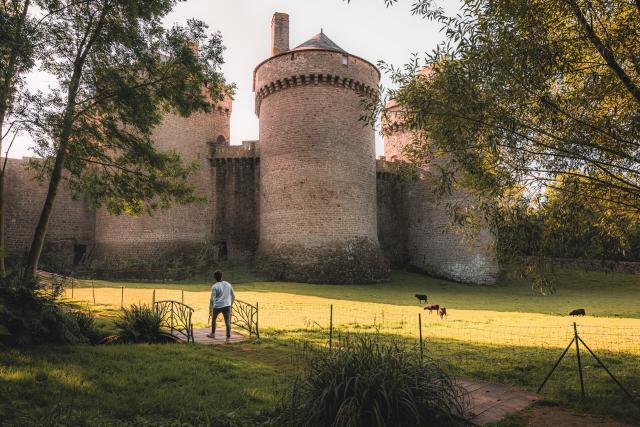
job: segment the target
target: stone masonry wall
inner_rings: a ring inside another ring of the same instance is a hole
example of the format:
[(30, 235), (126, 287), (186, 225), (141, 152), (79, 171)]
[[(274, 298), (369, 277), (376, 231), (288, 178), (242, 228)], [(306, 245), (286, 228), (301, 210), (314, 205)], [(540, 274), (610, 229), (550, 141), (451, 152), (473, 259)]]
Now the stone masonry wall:
[[(12, 261), (21, 262), (29, 247), (33, 238), (33, 234), (43, 206), (47, 191), (47, 183), (41, 183), (33, 179), (33, 171), (26, 169), (28, 159), (8, 159), (5, 180), (5, 232), (8, 255)], [(74, 200), (63, 184), (58, 194), (49, 227), (45, 248), (45, 258), (52, 250), (56, 252), (57, 258), (67, 266), (71, 266), (73, 262), (75, 245), (84, 245), (88, 253), (93, 247), (94, 240), (95, 212), (89, 204), (82, 200)]]
[(115, 216), (102, 209), (97, 214), (96, 234), (97, 252), (94, 260), (96, 264), (123, 265), (131, 261), (144, 261), (154, 263), (161, 263), (169, 261), (177, 256), (194, 256), (212, 239), (213, 205), (209, 196), (212, 182), (211, 169), (209, 160), (211, 147), (217, 141), (229, 141), (229, 121), (231, 110), (231, 101), (225, 101), (212, 114), (197, 113), (187, 118), (169, 114), (154, 131), (152, 137), (157, 148), (161, 150), (177, 150), (185, 163), (196, 162), (200, 167), (191, 178), (198, 195), (206, 198), (206, 202), (173, 207), (165, 211), (158, 211), (150, 215), (143, 215), (139, 217)]
[(427, 177), (420, 175), (416, 180), (404, 183), (403, 200), (404, 222), (407, 228), (406, 252), (408, 265), (432, 275), (467, 283), (484, 284), (494, 284), (498, 277), (499, 269), (494, 250), (491, 246), (494, 236), (487, 230), (481, 230), (478, 236), (472, 238), (466, 237), (450, 227), (451, 215), (444, 204), (463, 200), (464, 194), (458, 193), (451, 196), (446, 200), (438, 200)]
[(211, 198), (214, 207), (213, 218), (213, 241), (216, 251), (215, 255), (219, 260), (227, 259), (235, 261), (252, 261), (257, 250), (258, 240), (259, 205), (259, 178), (260, 174), (259, 165), (259, 155), (257, 141), (245, 142), (242, 146), (220, 147), (216, 148), (212, 159), (213, 177), (213, 184), (211, 188)]
[(393, 164), (382, 160), (377, 160), (377, 220), (378, 238), (382, 249), (387, 259), (389, 260), (392, 267), (404, 267), (406, 262), (405, 248), (406, 232), (404, 225), (403, 208), (402, 196), (404, 183), (396, 171)]

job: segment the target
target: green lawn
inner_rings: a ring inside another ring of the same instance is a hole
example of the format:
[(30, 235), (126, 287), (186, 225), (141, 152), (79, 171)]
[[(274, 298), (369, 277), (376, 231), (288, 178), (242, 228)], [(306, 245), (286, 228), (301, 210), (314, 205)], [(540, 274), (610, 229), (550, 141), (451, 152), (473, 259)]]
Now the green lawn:
[[(590, 316), (640, 318), (640, 276), (615, 273), (587, 272), (560, 268), (557, 272), (558, 279), (557, 294), (544, 297), (535, 294), (525, 280), (503, 279), (497, 286), (483, 286), (462, 284), (403, 271), (394, 271), (390, 282), (371, 285), (324, 285), (280, 282), (267, 282), (251, 281), (233, 285), (238, 292), (286, 293), (297, 295), (312, 296), (347, 301), (413, 306), (417, 304), (414, 293), (427, 293), (431, 301), (437, 302), (451, 309), (484, 310), (563, 315), (576, 308), (585, 308)], [(95, 287), (120, 287), (140, 289), (169, 289), (202, 292), (210, 290), (210, 281), (201, 279), (174, 283), (147, 283), (95, 281)], [(90, 286), (92, 281), (83, 281), (81, 285)], [(243, 278), (251, 277), (245, 272)]]
[[(609, 333), (628, 330), (630, 336), (638, 336), (640, 313), (640, 280), (637, 276), (560, 270), (557, 295), (546, 297), (536, 296), (524, 281), (510, 280), (493, 287), (463, 285), (406, 272), (394, 272), (390, 283), (375, 285), (315, 285), (273, 282), (251, 282), (235, 284), (236, 291), (243, 298), (260, 302), (263, 341), (212, 348), (166, 345), (43, 347), (14, 350), (0, 349), (0, 395), (11, 397), (0, 402), (0, 424), (45, 424), (61, 414), (77, 424), (116, 423), (138, 419), (152, 424), (177, 420), (203, 422), (198, 416), (218, 417), (222, 414), (234, 413), (236, 417), (255, 416), (256, 412), (272, 409), (295, 369), (292, 354), (296, 339), (312, 340), (327, 345), (328, 303), (333, 304), (336, 316), (357, 316), (370, 321), (383, 310), (390, 319), (392, 315), (413, 317), (422, 312), (413, 294), (427, 293), (431, 301), (446, 305), (450, 311), (449, 319), (441, 321), (424, 313), (426, 354), (444, 363), (451, 374), (500, 382), (535, 391), (563, 349), (552, 346), (534, 346), (526, 340), (528, 332), (554, 336), (556, 330), (565, 331), (574, 319), (565, 315), (570, 309), (584, 307), (590, 316), (578, 320), (580, 325)], [(588, 400), (580, 401), (575, 354), (573, 348), (544, 391), (544, 397), (579, 410), (612, 417), (631, 422), (640, 422), (640, 407), (629, 402), (589, 356), (584, 359)], [(206, 313), (210, 285), (204, 280), (193, 280), (187, 283), (156, 284), (96, 282), (97, 310), (108, 315), (116, 315), (120, 302), (120, 286), (126, 286), (126, 301), (150, 300), (153, 288), (160, 294), (185, 290), (185, 300), (196, 307), (196, 321)], [(631, 392), (640, 400), (640, 341), (627, 345), (624, 353), (611, 351), (617, 344), (606, 341), (594, 344), (596, 351)], [(415, 324), (411, 330), (387, 328), (382, 333), (402, 335), (411, 347), (417, 345)], [(326, 328), (304, 327), (300, 321), (309, 318), (316, 319)], [(75, 289), (86, 301), (92, 294), (92, 289)], [(597, 338), (586, 335), (588, 344)], [(108, 319), (100, 323), (108, 329)], [(483, 327), (483, 337), (475, 328)], [(514, 343), (511, 334), (520, 340)], [(564, 344), (565, 336), (557, 337)]]
[(241, 345), (210, 347), (191, 345), (120, 345), (49, 347), (37, 347), (26, 349), (0, 350), (0, 425), (50, 425), (62, 414), (66, 419), (59, 420), (64, 424), (96, 425), (136, 420), (154, 425), (172, 420), (194, 421), (203, 416), (218, 417), (222, 414), (234, 413), (239, 416), (255, 415), (256, 411), (268, 410), (273, 408), (280, 390), (292, 369), (290, 363), (290, 349), (284, 344)]
[[(61, 416), (71, 424), (89, 425), (121, 423), (135, 421), (152, 425), (177, 421), (194, 423), (221, 419), (221, 415), (235, 419), (254, 416), (272, 410), (295, 371), (294, 344), (288, 334), (280, 334), (278, 338), (272, 337), (239, 345), (219, 346), (214, 348), (194, 345), (121, 345), (105, 346), (43, 347), (0, 351), (0, 394), (4, 397), (0, 403), (0, 425), (48, 425)], [(440, 361), (451, 374), (506, 383), (534, 391), (558, 354), (557, 351), (473, 345), (455, 341), (432, 341), (427, 344), (426, 355)], [(588, 399), (580, 402), (575, 358), (571, 353), (546, 387), (544, 397), (580, 411), (609, 416), (629, 422), (640, 422), (640, 408), (627, 400), (590, 358), (584, 359)], [(604, 354), (604, 359), (636, 396), (640, 396), (640, 378), (635, 357)], [(307, 339), (323, 340), (325, 336), (311, 333), (306, 335)]]

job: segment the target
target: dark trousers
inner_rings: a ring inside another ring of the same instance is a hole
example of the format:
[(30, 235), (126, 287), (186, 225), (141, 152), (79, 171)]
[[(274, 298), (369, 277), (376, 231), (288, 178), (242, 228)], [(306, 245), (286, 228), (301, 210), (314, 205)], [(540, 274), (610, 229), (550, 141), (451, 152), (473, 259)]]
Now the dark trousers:
[(212, 335), (215, 335), (216, 329), (216, 321), (219, 314), (222, 313), (225, 322), (226, 328), (226, 337), (230, 339), (231, 333), (231, 307), (229, 306), (219, 308), (213, 308), (212, 319)]

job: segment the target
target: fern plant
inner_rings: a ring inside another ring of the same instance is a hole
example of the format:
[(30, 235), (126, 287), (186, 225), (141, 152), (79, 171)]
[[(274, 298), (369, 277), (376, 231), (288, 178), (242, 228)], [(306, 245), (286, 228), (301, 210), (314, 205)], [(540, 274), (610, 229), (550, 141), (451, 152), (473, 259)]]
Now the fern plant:
[(151, 306), (147, 305), (134, 305), (129, 308), (124, 308), (118, 319), (113, 322), (117, 333), (107, 338), (105, 342), (114, 343), (160, 343), (175, 342), (179, 341), (178, 339), (163, 329), (163, 314)]

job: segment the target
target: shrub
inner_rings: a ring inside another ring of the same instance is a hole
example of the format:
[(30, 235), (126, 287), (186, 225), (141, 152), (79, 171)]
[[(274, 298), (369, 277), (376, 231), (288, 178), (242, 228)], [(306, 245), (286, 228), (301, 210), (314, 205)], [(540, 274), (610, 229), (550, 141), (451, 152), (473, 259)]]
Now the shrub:
[(20, 345), (50, 343), (61, 344), (76, 344), (94, 342), (99, 341), (98, 333), (94, 326), (93, 319), (90, 314), (80, 312), (74, 307), (60, 303), (56, 299), (62, 288), (60, 283), (44, 286), (40, 280), (24, 281), (17, 273), (4, 278), (0, 284), (0, 342), (13, 345)]
[(462, 424), (460, 416), (465, 410), (464, 391), (432, 360), (422, 361), (418, 353), (405, 349), (395, 340), (384, 340), (378, 335), (348, 335), (339, 349), (329, 353), (326, 349), (305, 348), (303, 356), (303, 371), (295, 380), (274, 420), (274, 425), (299, 426), (388, 426), (393, 425), (412, 426), (433, 425), (444, 426)]
[(113, 336), (107, 338), (107, 342), (116, 343), (157, 343), (178, 342), (177, 338), (167, 332), (163, 328), (163, 318), (161, 313), (150, 306), (146, 305), (132, 305), (131, 307), (122, 311), (119, 318), (115, 320), (114, 325), (117, 331)]

